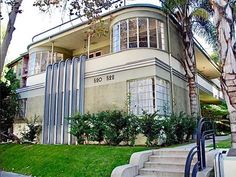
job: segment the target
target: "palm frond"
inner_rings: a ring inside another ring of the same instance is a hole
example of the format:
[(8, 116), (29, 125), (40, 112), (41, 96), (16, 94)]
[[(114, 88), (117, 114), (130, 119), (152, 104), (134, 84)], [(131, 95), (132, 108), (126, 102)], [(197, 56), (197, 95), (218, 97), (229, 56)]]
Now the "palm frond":
[(207, 20), (208, 21), (199, 21), (198, 23), (194, 23), (193, 26), (193, 32), (199, 36), (203, 38), (204, 38), (205, 41), (215, 49), (217, 49), (218, 45), (217, 47), (217, 32), (215, 27), (211, 21)]
[(208, 11), (202, 8), (197, 8), (193, 10), (190, 16), (192, 16), (194, 18), (199, 18), (206, 21), (209, 19), (209, 15)]

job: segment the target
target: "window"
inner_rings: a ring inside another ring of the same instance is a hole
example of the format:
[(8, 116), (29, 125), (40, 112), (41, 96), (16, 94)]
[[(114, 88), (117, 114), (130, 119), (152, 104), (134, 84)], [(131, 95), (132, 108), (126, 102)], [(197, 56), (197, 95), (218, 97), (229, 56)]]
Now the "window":
[(143, 111), (146, 111), (150, 113), (153, 113), (155, 108), (154, 89), (154, 80), (153, 78), (149, 78), (147, 79), (143, 79), (131, 81), (129, 83), (130, 102), (130, 110), (133, 114), (138, 115), (142, 114)]
[(139, 18), (138, 21), (139, 26), (138, 24), (139, 29), (138, 27), (139, 31), (138, 29), (139, 33), (139, 47), (148, 47), (147, 34), (147, 18)]
[(120, 21), (113, 26), (113, 52), (117, 52), (123, 50), (130, 49), (128, 48), (147, 47), (157, 48), (160, 49), (165, 50), (165, 40), (164, 27), (164, 23), (156, 19), (152, 18), (143, 17), (139, 17), (137, 18), (132, 18)]
[(17, 68), (17, 77), (18, 79), (21, 78), (22, 70), (22, 61), (20, 61), (19, 63), (18, 61)]
[(158, 26), (157, 24), (158, 34), (158, 36), (159, 48), (163, 50), (165, 50), (164, 34), (164, 23), (159, 21), (158, 23), (157, 21)]
[(26, 114), (26, 99), (20, 99), (19, 102), (19, 116), (20, 118), (24, 118)]
[(89, 58), (93, 58), (96, 57), (101, 56), (102, 52), (101, 54), (101, 51), (97, 51), (89, 54)]
[(50, 51), (43, 51), (41, 52), (35, 52), (31, 54), (30, 55), (28, 66), (28, 75), (32, 75), (41, 73), (46, 71), (46, 69), (48, 64), (52, 64), (60, 61), (63, 60), (63, 54), (55, 52), (52, 58), (51, 53)]
[(157, 107), (156, 107), (159, 112), (159, 114), (164, 115), (169, 114), (170, 112), (170, 89), (169, 82), (166, 81), (162, 79), (158, 78), (156, 80), (156, 103)]
[(149, 29), (150, 43), (150, 47), (157, 48), (157, 31), (156, 24), (157, 26), (156, 21), (156, 20), (152, 18), (150, 18), (149, 21)]
[(129, 48), (136, 48), (137, 46), (137, 19), (135, 18), (131, 18), (133, 19), (129, 19)]
[(123, 50), (127, 48), (127, 21), (125, 20), (123, 21), (121, 21), (120, 26), (120, 37), (121, 35), (120, 40), (121, 50)]
[(113, 51), (116, 52), (120, 50), (120, 24), (119, 23), (113, 26)]
[(159, 78), (153, 79), (155, 78), (145, 78), (147, 79), (142, 79), (130, 81), (128, 82), (130, 98), (129, 111), (136, 115), (141, 115), (143, 111), (145, 111), (149, 113), (153, 113), (153, 112), (158, 110), (159, 115), (169, 114), (170, 112), (170, 107), (169, 82)]

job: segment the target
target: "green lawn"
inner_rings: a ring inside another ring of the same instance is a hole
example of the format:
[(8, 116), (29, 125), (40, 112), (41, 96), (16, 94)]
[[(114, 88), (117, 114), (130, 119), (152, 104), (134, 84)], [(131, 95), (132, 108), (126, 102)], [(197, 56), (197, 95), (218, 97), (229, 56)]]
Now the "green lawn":
[(0, 145), (0, 169), (7, 171), (18, 172), (18, 173), (31, 175), (39, 177), (97, 177), (109, 177), (113, 169), (117, 166), (122, 165), (128, 163), (129, 160), (132, 153), (139, 151), (148, 150), (144, 147), (117, 147), (109, 146), (87, 145), (69, 145), (22, 145), (6, 144), (4, 145)]
[[(216, 148), (231, 148), (231, 141), (229, 138), (228, 140), (224, 140), (220, 141), (217, 143), (216, 144)], [(213, 147), (213, 145), (209, 145), (208, 147)]]

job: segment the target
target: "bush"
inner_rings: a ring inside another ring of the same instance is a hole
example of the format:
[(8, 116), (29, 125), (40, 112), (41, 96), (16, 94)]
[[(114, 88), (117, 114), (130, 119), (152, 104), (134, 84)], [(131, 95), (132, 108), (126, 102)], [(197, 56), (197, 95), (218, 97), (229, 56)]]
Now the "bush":
[(148, 114), (148, 113), (144, 111), (142, 116), (140, 118), (140, 123), (141, 133), (145, 136), (147, 137), (146, 144), (146, 145), (150, 146), (157, 145), (158, 143), (158, 138), (160, 137), (162, 128), (161, 122), (159, 120), (159, 116), (158, 118), (157, 112), (155, 112), (152, 114)]
[(92, 114), (90, 121), (91, 125), (90, 134), (90, 140), (95, 141), (96, 141), (100, 144), (103, 140), (104, 141), (105, 132), (106, 126), (105, 122), (105, 118), (107, 114), (106, 112), (100, 112), (96, 114)]
[(196, 125), (196, 119), (182, 112), (178, 113), (180, 114), (171, 114), (170, 117), (166, 117), (162, 120), (163, 128), (164, 132), (166, 136), (165, 145), (177, 144), (178, 143), (183, 143), (184, 141), (188, 141), (190, 137), (193, 133), (195, 129)]
[(32, 142), (34, 141), (37, 136), (39, 136), (40, 133), (42, 129), (42, 126), (39, 124), (37, 122), (39, 118), (39, 116), (35, 116), (32, 120), (31, 122), (27, 122), (27, 124), (28, 130), (20, 134), (22, 134), (22, 139), (25, 140)]
[(73, 116), (69, 117), (68, 119), (70, 122), (71, 128), (70, 133), (76, 137), (77, 139), (78, 144), (84, 144), (86, 139), (88, 140), (89, 139), (90, 131), (90, 123), (91, 117), (92, 115), (88, 113), (89, 114), (80, 115), (82, 114), (78, 113)]
[(129, 114), (125, 112), (116, 110), (112, 111), (104, 111), (94, 114), (87, 113), (83, 115), (79, 114), (79, 113), (69, 118), (71, 126), (71, 134), (77, 137), (78, 144), (83, 144), (87, 140), (95, 141), (99, 143), (105, 142), (110, 145), (120, 145), (118, 144), (123, 143), (134, 146), (136, 137), (140, 133), (147, 137), (146, 145), (151, 146), (163, 144), (164, 145), (169, 145), (178, 143), (182, 143), (190, 138), (194, 131), (196, 123), (196, 119), (193, 118), (182, 112), (179, 114), (174, 114), (167, 116), (162, 117), (158, 116), (157, 112), (150, 114), (144, 111), (142, 116), (138, 117), (132, 114)]
[(125, 140), (125, 136), (124, 133), (127, 126), (128, 128), (128, 121), (121, 111), (113, 110), (115, 111), (106, 111), (107, 115), (105, 118), (106, 125), (105, 134), (105, 139), (107, 143), (107, 144), (112, 145), (118, 145), (123, 141)]

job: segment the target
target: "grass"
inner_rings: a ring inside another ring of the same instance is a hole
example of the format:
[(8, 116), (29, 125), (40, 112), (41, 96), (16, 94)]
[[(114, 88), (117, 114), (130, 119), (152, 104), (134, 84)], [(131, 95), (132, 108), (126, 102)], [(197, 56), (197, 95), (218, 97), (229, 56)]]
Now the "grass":
[(109, 177), (113, 169), (117, 166), (125, 164), (129, 162), (130, 157), (132, 153), (139, 151), (147, 150), (149, 148), (143, 147), (117, 147), (109, 146), (87, 145), (69, 145), (30, 145), (2, 144), (0, 147), (0, 169), (13, 172), (41, 177)]
[[(216, 142), (216, 148), (231, 148), (231, 140), (229, 139), (225, 140), (223, 140), (218, 142), (217, 144)], [(213, 145), (209, 145), (208, 147), (213, 147)]]

